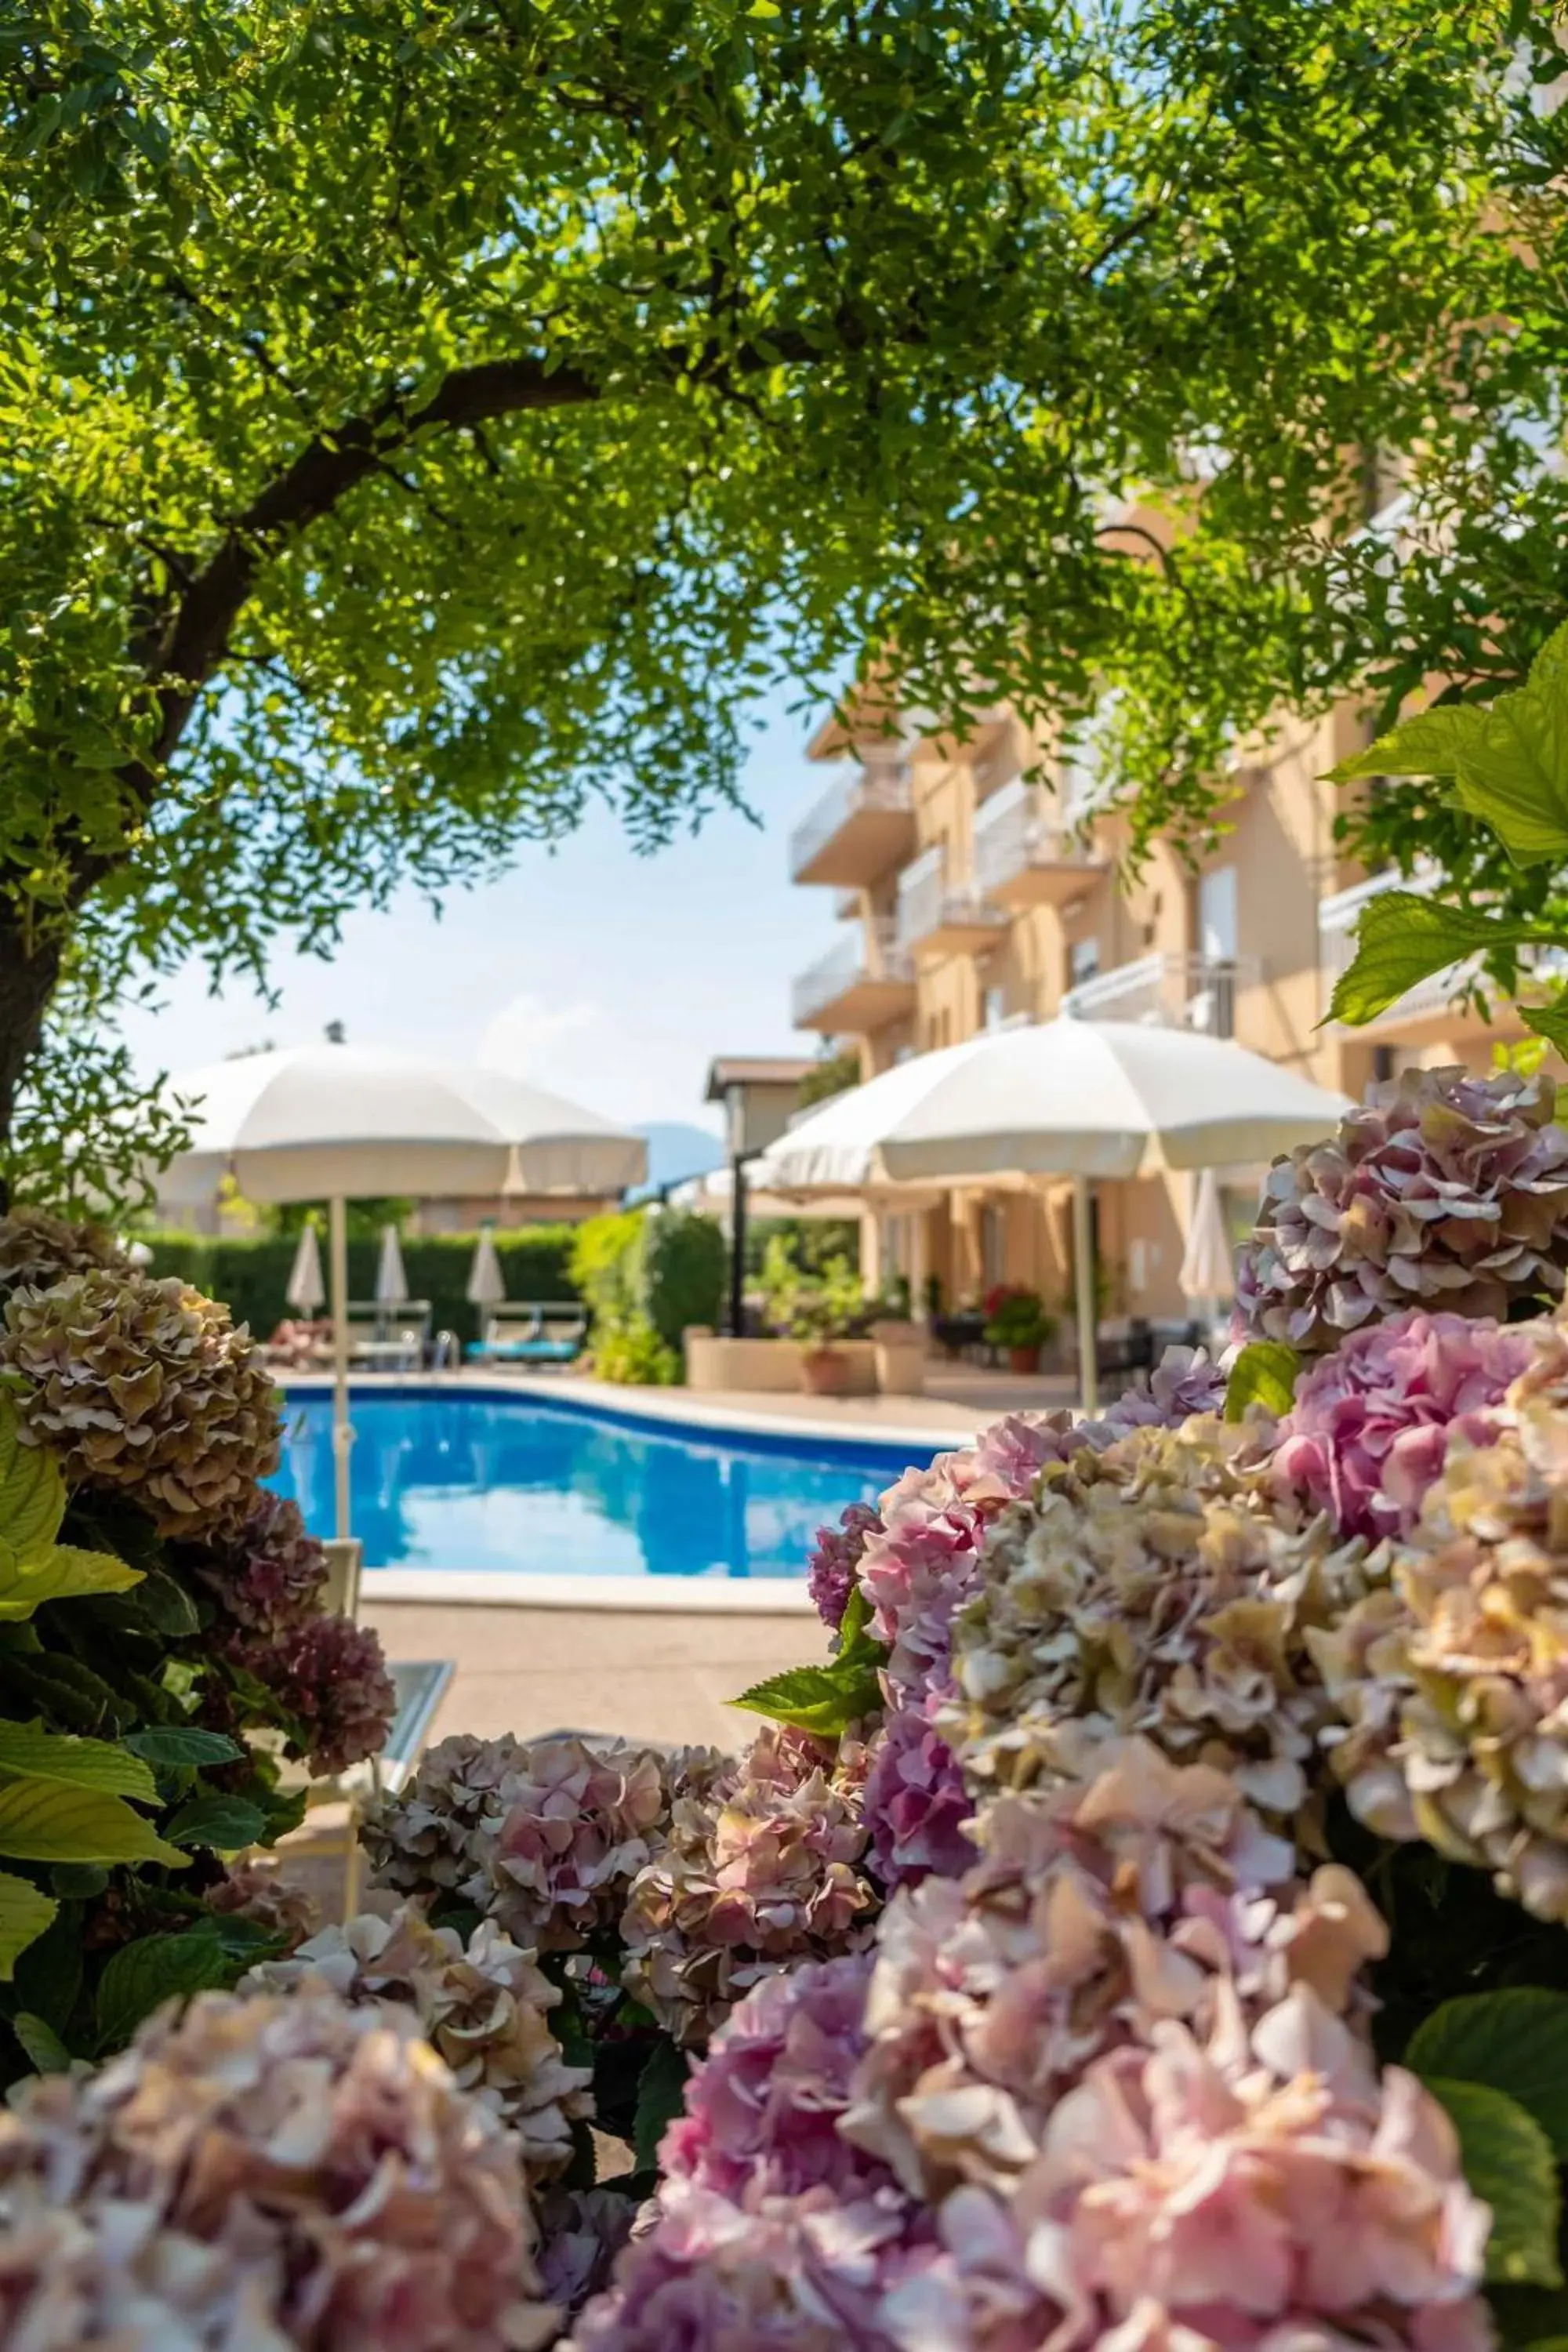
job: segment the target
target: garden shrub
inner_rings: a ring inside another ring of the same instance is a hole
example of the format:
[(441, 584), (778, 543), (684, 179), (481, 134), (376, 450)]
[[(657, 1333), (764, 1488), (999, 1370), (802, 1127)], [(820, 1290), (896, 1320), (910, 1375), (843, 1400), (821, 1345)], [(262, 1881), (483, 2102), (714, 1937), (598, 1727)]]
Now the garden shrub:
[(662, 1384), (679, 1381), (682, 1371), (681, 1336), (689, 1325), (716, 1322), (723, 1288), (727, 1252), (717, 1222), (699, 1214), (649, 1207), (589, 1220), (576, 1232), (571, 1263), (573, 1276), (592, 1314), (592, 1347), (595, 1370), (604, 1379), (631, 1384)]

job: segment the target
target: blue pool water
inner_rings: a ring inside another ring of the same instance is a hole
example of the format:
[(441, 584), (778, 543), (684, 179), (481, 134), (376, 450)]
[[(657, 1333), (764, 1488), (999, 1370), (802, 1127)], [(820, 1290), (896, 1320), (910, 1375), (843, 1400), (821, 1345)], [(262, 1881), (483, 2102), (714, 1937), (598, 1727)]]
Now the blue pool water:
[[(768, 1578), (801, 1576), (816, 1529), (857, 1500), (873, 1501), (910, 1464), (908, 1448), (682, 1429), (528, 1397), (442, 1391), (363, 1394), (353, 1397), (352, 1518), (369, 1568), (412, 1566), (595, 1575)], [(330, 1398), (295, 1393), (288, 1402), (286, 1461), (271, 1484), (297, 1499), (313, 1533), (331, 1535), (333, 1513)]]

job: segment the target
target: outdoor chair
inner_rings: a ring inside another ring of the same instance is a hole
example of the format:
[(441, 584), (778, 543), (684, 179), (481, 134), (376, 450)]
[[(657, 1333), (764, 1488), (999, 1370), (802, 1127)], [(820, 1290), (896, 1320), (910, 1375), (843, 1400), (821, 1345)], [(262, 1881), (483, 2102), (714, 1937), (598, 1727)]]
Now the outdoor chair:
[(351, 1363), (368, 1369), (403, 1370), (421, 1369), (425, 1363), (433, 1325), (433, 1304), (423, 1299), (395, 1302), (349, 1302), (346, 1310)]
[(586, 1341), (588, 1320), (586, 1308), (567, 1302), (510, 1302), (486, 1310), (481, 1339), (468, 1348), (468, 1360), (499, 1364), (568, 1364), (580, 1357)]

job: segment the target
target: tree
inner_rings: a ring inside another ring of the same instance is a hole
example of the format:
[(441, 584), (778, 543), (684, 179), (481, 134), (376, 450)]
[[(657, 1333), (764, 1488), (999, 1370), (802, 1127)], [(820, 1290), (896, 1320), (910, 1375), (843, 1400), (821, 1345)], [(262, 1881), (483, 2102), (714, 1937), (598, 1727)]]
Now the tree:
[[(1002, 693), (1032, 716), (1083, 710), (1107, 676), (1169, 679), (1200, 641), (1225, 691), (1177, 693), (1142, 757), (1152, 808), (1185, 813), (1225, 705), (1257, 702), (1289, 661), (1325, 687), (1319, 585), (1275, 587), (1265, 629), (1239, 622), (1273, 541), (1299, 551), (1351, 445), (1410, 446), (1452, 353), (1455, 320), (1484, 316), (1500, 263), (1485, 207), (1516, 102), (1495, 95), (1510, 12), (1391, 0), (17, 0), (0, 20), (0, 1129), (44, 1151), (61, 1050), (135, 978), (200, 954), (216, 976), (260, 971), (279, 932), (325, 951), (346, 908), (411, 878), (437, 892), (492, 869), (522, 836), (560, 832), (603, 790), (648, 844), (733, 794), (747, 699), (783, 675), (816, 694), (848, 667), (963, 727)], [(1229, 453), (1192, 549), (1157, 562), (1110, 519), (1110, 500), (1151, 482), (1180, 494), (1216, 435)], [(75, 1068), (77, 1138), (98, 1113), (106, 1168), (124, 1141), (131, 1096), (111, 1054)]]

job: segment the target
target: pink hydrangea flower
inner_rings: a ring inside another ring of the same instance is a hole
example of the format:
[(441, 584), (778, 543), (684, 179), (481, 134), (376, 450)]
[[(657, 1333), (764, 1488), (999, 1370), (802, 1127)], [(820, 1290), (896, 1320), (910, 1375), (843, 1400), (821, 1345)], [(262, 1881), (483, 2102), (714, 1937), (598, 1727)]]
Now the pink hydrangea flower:
[(930, 1874), (958, 1875), (973, 1864), (975, 1849), (963, 1828), (974, 1811), (958, 1760), (932, 1726), (931, 1711), (945, 1702), (940, 1688), (923, 1701), (891, 1709), (873, 1747), (864, 1798), (865, 1817), (877, 1873), (888, 1889), (917, 1883)]
[(794, 2196), (825, 2184), (847, 2201), (889, 2185), (888, 2168), (842, 2137), (837, 2123), (848, 2105), (851, 2077), (865, 2047), (864, 2009), (873, 1958), (863, 1952), (764, 1979), (738, 2004), (688, 2083), (684, 2113), (669, 2126), (659, 2151), (664, 2173), (742, 2201), (760, 2197)]
[(271, 1636), (298, 1626), (318, 1612), (329, 1569), (324, 1547), (308, 1533), (296, 1503), (262, 1489), (236, 1535), (208, 1546), (182, 1548), (181, 1559), (216, 1598), (226, 1614), (249, 1631)]
[(873, 1507), (858, 1503), (847, 1506), (837, 1526), (818, 1528), (816, 1547), (807, 1559), (807, 1589), (823, 1622), (835, 1632), (842, 1622), (868, 1538), (882, 1530), (881, 1516)]
[(1343, 1334), (1415, 1305), (1501, 1318), (1515, 1301), (1561, 1296), (1568, 1256), (1568, 1132), (1556, 1121), (1552, 1082), (1502, 1071), (1480, 1078), (1452, 1067), (1410, 1071), (1373, 1087), (1331, 1137), (1276, 1161), (1266, 1184), (1253, 1238), (1237, 1258), (1237, 1321), (1239, 1335), (1277, 1339), (1306, 1350), (1335, 1346)]
[(1424, 1496), (1441, 1471), (1454, 1433), (1472, 1445), (1491, 1443), (1500, 1426), (1497, 1411), (1509, 1386), (1528, 1366), (1535, 1345), (1534, 1328), (1413, 1309), (1353, 1333), (1312, 1366), (1300, 1385), (1292, 1412), (1281, 1425), (1273, 1474), (1282, 1491), (1295, 1490), (1331, 1514), (1343, 1535), (1405, 1535), (1415, 1526)]
[(376, 1632), (341, 1615), (313, 1615), (268, 1639), (239, 1639), (230, 1648), (233, 1658), (268, 1687), (300, 1727), (300, 1736), (289, 1742), (289, 1752), (307, 1757), (311, 1773), (330, 1779), (380, 1752), (395, 1713), (395, 1692)]

